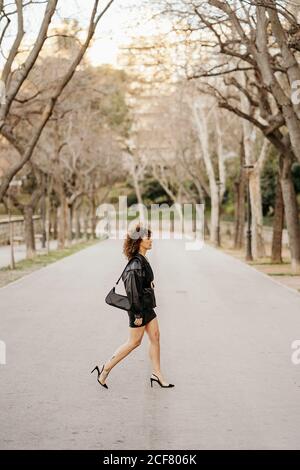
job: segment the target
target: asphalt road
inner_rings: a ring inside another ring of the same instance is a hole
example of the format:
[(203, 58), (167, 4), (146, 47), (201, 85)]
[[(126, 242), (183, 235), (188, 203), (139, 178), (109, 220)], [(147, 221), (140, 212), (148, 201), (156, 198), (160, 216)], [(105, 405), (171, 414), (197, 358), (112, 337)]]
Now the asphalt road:
[(0, 290), (0, 339), (6, 343), (7, 363), (0, 366), (0, 402), (1, 408), (0, 449), (277, 449), (300, 448), (300, 366), (291, 362), (291, 343), (300, 337), (300, 295), (278, 284), (241, 262), (207, 246), (199, 251), (186, 251), (181, 240), (154, 240), (152, 252), (148, 253), (154, 273), (157, 303), (156, 311), (160, 325), (162, 370), (167, 380), (175, 384), (174, 389), (161, 389), (157, 383), (150, 387), (151, 366), (148, 356), (148, 339), (145, 334), (142, 344), (113, 369), (107, 380), (108, 390), (101, 387), (90, 373), (95, 363), (102, 364), (128, 336), (128, 314), (105, 304), (104, 297), (121, 273), (126, 261), (121, 252), (121, 241), (107, 240), (38, 271)]

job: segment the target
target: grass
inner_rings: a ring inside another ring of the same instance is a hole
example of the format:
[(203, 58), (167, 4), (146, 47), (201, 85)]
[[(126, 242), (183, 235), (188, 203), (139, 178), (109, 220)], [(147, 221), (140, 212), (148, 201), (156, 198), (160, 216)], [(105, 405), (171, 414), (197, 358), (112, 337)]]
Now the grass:
[[(269, 261), (261, 261), (263, 262), (257, 261), (252, 261), (254, 262), (249, 262), (249, 264), (254, 264), (260, 266), (272, 266), (280, 264), (275, 262)], [(290, 265), (290, 262), (288, 261), (284, 261), (279, 265)]]
[(48, 265), (60, 260), (64, 258), (72, 255), (86, 248), (94, 245), (105, 239), (105, 237), (79, 242), (69, 247), (62, 249), (54, 250), (49, 253), (41, 254), (36, 255), (33, 259), (25, 259), (20, 261), (16, 263), (15, 269), (10, 269), (10, 267), (5, 267), (0, 269), (0, 287), (3, 287), (11, 282), (21, 278), (28, 274)]
[(271, 276), (282, 276), (295, 277), (299, 277), (299, 275), (298, 274), (290, 273), (285, 273), (281, 272), (283, 273), (270, 273)]

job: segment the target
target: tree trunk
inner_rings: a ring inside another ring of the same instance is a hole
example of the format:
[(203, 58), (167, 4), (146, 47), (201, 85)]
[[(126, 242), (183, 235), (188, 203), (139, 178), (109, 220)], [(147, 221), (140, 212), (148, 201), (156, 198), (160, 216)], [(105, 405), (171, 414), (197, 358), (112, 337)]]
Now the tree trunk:
[(300, 226), (298, 214), (298, 207), (295, 190), (292, 178), (291, 169), (292, 162), (289, 153), (285, 155), (280, 155), (280, 179), (285, 211), (287, 228), (289, 240), (289, 246), (291, 255), (292, 273), (300, 273)]
[(81, 237), (81, 217), (80, 219), (81, 213), (81, 202), (78, 203), (80, 204), (76, 204), (75, 207), (75, 234), (76, 240), (79, 240)]
[(249, 181), (251, 201), (252, 221), (253, 243), (253, 252), (255, 258), (261, 258), (266, 256), (265, 245), (263, 235), (263, 220), (262, 203), (262, 199), (260, 183), (260, 173), (257, 168), (249, 173)]
[(89, 224), (91, 210), (90, 206), (90, 202), (88, 206), (89, 207), (86, 207), (84, 219), (84, 239), (87, 240), (88, 240), (89, 236), (88, 234)]
[(234, 242), (234, 249), (240, 249), (244, 246), (245, 216), (245, 186), (244, 182), (241, 178), (240, 180), (235, 182), (235, 199), (236, 197), (235, 206), (235, 221)]
[[(262, 167), (259, 164), (255, 154), (255, 145), (257, 138), (257, 131), (253, 124), (247, 120), (243, 120), (242, 124), (243, 128), (244, 156), (244, 162), (247, 165), (253, 165), (254, 169), (249, 172), (250, 199), (252, 219), (252, 231), (253, 249), (254, 257), (263, 257), (266, 255), (265, 250), (265, 246), (263, 236), (263, 224), (262, 201), (260, 182), (260, 175)], [(252, 105), (245, 94), (241, 92), (241, 107), (244, 113), (252, 116), (253, 110)], [(244, 86), (247, 86), (246, 72), (242, 72), (241, 76), (241, 80)]]
[(9, 230), (10, 248), (10, 269), (14, 270), (15, 269), (15, 265), (14, 246), (14, 229), (13, 222), (11, 219), (11, 211), (9, 207), (8, 211), (9, 223)]
[(260, 184), (260, 168), (254, 163), (256, 163), (253, 158), (254, 152), (254, 130), (254, 126), (250, 123), (244, 120), (243, 125), (245, 161), (246, 165), (253, 165), (254, 169), (249, 172), (249, 177), (250, 199), (252, 219), (252, 229), (253, 251), (254, 257), (258, 258), (266, 256), (263, 235), (262, 199)]
[(241, 139), (240, 148), (240, 167), (239, 180), (235, 184), (235, 192), (236, 196), (235, 209), (235, 225), (234, 248), (237, 249), (241, 249), (244, 245), (245, 216), (245, 172), (243, 166), (245, 160), (243, 139)]
[(46, 242), (47, 252), (49, 255), (50, 251), (50, 246), (51, 228), (51, 204), (49, 194), (47, 194), (46, 203)]
[(211, 187), (211, 216), (210, 237), (210, 241), (216, 246), (220, 246), (221, 241), (220, 238), (220, 230), (219, 226), (220, 222), (220, 207), (218, 193), (218, 188), (214, 183)]
[(33, 214), (33, 209), (30, 205), (26, 205), (25, 207), (24, 205), (24, 225), (25, 233), (26, 255), (26, 259), (30, 259), (34, 257), (36, 252), (35, 243), (34, 229)]
[(91, 224), (92, 232), (91, 237), (94, 239), (96, 239), (96, 225), (97, 221), (96, 210), (96, 202), (94, 196), (91, 201)]
[(198, 102), (194, 102), (192, 107), (198, 135), (199, 142), (202, 150), (203, 158), (209, 182), (211, 205), (210, 228), (210, 241), (216, 246), (220, 246), (220, 204), (219, 189), (216, 180), (209, 143), (209, 135), (207, 119), (199, 101)]
[(71, 246), (73, 237), (73, 204), (67, 204), (67, 217), (68, 221), (67, 225), (68, 235), (68, 245)]
[(47, 237), (46, 226), (46, 196), (44, 193), (41, 199), (41, 210), (42, 228), (42, 238), (41, 242), (42, 244), (42, 248), (45, 248), (46, 246)]
[(59, 212), (59, 222), (58, 243), (58, 248), (62, 250), (65, 246), (66, 237), (67, 223), (67, 209), (66, 198), (62, 187), (59, 194), (60, 203)]
[(143, 204), (143, 201), (140, 189), (139, 181), (136, 173), (134, 169), (133, 168), (132, 175), (133, 183), (137, 199), (138, 204)]
[(272, 250), (272, 254), (271, 258), (272, 262), (278, 264), (282, 263), (282, 236), (284, 225), (284, 206), (281, 186), (279, 177), (278, 179), (276, 189), (276, 196), (274, 217), (273, 230)]
[(53, 228), (53, 239), (56, 240), (58, 239), (58, 208), (55, 204), (52, 208), (52, 212)]

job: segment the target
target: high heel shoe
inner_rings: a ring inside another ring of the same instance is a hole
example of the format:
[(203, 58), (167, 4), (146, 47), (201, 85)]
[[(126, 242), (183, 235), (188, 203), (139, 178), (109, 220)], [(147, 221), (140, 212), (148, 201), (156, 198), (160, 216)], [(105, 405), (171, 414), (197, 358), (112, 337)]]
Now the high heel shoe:
[(103, 385), (99, 380), (99, 378), (104, 368), (104, 364), (100, 372), (98, 366), (94, 366), (96, 367), (90, 372), (93, 373), (96, 369), (98, 373), (98, 375), (97, 380), (100, 385), (108, 389), (108, 388), (107, 384), (104, 383)]
[(150, 380), (151, 384), (151, 388), (153, 386), (152, 384), (153, 380), (154, 382), (158, 382), (160, 386), (166, 388), (170, 388), (176, 386), (173, 384), (163, 385), (158, 377), (154, 374), (151, 374), (156, 377), (158, 378), (155, 379), (151, 377)]

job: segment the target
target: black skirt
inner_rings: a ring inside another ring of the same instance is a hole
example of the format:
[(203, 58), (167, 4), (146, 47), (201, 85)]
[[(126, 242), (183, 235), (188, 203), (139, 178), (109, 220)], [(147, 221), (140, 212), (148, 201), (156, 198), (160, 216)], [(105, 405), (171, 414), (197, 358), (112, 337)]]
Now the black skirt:
[(157, 316), (153, 308), (151, 309), (143, 310), (141, 314), (142, 314), (143, 318), (143, 321), (141, 325), (136, 325), (134, 324), (135, 318), (134, 312), (130, 311), (127, 311), (129, 319), (129, 327), (135, 328), (139, 327), (144, 326)]

